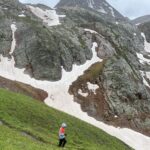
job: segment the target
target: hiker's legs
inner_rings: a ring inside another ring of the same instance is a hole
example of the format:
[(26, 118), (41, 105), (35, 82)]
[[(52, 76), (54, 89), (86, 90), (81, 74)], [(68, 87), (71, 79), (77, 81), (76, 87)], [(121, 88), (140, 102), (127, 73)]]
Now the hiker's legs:
[(62, 147), (64, 147), (67, 142), (65, 138), (64, 138), (62, 143)]
[(63, 139), (59, 139), (59, 145), (57, 146), (61, 147), (63, 142)]

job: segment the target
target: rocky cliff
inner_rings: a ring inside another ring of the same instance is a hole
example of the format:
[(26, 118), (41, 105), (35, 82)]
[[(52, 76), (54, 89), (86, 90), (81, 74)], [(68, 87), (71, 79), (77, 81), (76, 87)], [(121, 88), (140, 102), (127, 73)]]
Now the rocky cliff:
[[(61, 0), (56, 7), (57, 15), (55, 11), (50, 8), (44, 7), (40, 5), (25, 6), (16, 0), (10, 1), (2, 0), (0, 8), (0, 46), (1, 44), (0, 53), (4, 57), (11, 59), (14, 57), (16, 68), (25, 68), (25, 73), (30, 74), (30, 76), (39, 80), (56, 81), (62, 79), (62, 69), (71, 72), (74, 64), (81, 65), (92, 58), (92, 53), (91, 49), (93, 41), (97, 43), (97, 55), (104, 61), (94, 64), (70, 86), (69, 93), (74, 96), (74, 100), (80, 104), (83, 111), (87, 112), (91, 116), (108, 123), (117, 126), (129, 127), (140, 132), (150, 135), (150, 91), (149, 83), (143, 74), (145, 70), (150, 71), (149, 63), (145, 62), (145, 60), (141, 61), (141, 57), (144, 58), (147, 54), (144, 49), (144, 40), (140, 31), (113, 8), (104, 0), (100, 1), (96, 0), (90, 1), (76, 0), (76, 1)], [(14, 21), (18, 30), (15, 31), (16, 48), (11, 56), (10, 50), (12, 39), (12, 34), (10, 26)], [(50, 22), (54, 20), (53, 24)]]

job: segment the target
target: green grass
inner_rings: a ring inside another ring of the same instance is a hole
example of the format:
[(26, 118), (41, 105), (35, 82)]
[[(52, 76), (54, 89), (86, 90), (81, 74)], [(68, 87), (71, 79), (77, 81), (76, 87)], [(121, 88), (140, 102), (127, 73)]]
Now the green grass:
[(48, 107), (42, 103), (31, 98), (18, 94), (13, 93), (2, 89), (0, 89), (0, 120), (4, 122), (4, 124), (0, 126), (0, 150), (22, 150), (20, 149), (29, 150), (57, 150), (58, 131), (59, 127), (62, 122), (66, 122), (68, 126), (67, 131), (68, 136), (67, 137), (68, 142), (66, 146), (67, 150), (130, 150), (130, 148), (123, 143), (117, 139), (107, 134), (99, 129), (88, 124), (80, 120), (68, 115), (64, 113)]
[(85, 71), (83, 75), (79, 77), (80, 82), (81, 81), (85, 81), (86, 82), (92, 80), (93, 80), (98, 77), (99, 77), (99, 76), (101, 73), (103, 69), (105, 64), (107, 61), (106, 59), (101, 62), (98, 62), (94, 64), (89, 68)]

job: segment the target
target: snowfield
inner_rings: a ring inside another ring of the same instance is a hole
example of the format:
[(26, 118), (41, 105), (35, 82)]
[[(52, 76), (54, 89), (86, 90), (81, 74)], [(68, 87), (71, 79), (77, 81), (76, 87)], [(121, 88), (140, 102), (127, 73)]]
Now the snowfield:
[(141, 33), (141, 34), (144, 39), (145, 51), (150, 53), (150, 43), (147, 42), (146, 38), (144, 33)]
[(144, 54), (138, 53), (136, 53), (138, 58), (139, 58), (139, 60), (141, 64), (145, 64), (146, 63), (150, 65), (150, 59), (145, 58), (143, 55)]
[[(150, 80), (150, 72), (142, 71), (140, 71), (141, 75), (142, 76), (144, 85), (145, 85), (150, 88), (150, 86), (146, 79), (146, 78)], [(150, 59), (144, 58), (144, 56), (142, 54), (138, 53), (137, 52), (137, 56), (139, 59), (140, 63), (145, 64), (146, 63), (150, 65)], [(150, 42), (149, 44), (146, 40), (145, 34), (143, 33), (141, 33), (141, 35), (144, 39), (144, 47), (146, 53), (147, 51), (149, 55), (150, 52)]]
[[(45, 103), (49, 106), (50, 106), (67, 113), (76, 117), (93, 125), (118, 138), (133, 148), (137, 150), (148, 150), (150, 147), (150, 137), (148, 137), (132, 130), (125, 128), (117, 128), (103, 123), (87, 115), (87, 113), (83, 112), (81, 109), (79, 104), (75, 102), (73, 96), (68, 93), (69, 86), (78, 78), (78, 76), (82, 75), (84, 71), (90, 67), (93, 64), (97, 62), (102, 60), (97, 57), (97, 54), (95, 48), (97, 47), (97, 43), (93, 43), (92, 49), (93, 53), (93, 58), (85, 63), (84, 65), (79, 66), (75, 65), (73, 66), (73, 70), (71, 72), (67, 72), (62, 68), (63, 73), (62, 74), (62, 78), (61, 80), (56, 82), (42, 81), (36, 80), (32, 78), (26, 74), (24, 74), (24, 69), (19, 69), (14, 67), (15, 63), (13, 56), (12, 56), (11, 60), (8, 60), (8, 58), (4, 57), (1, 54), (0, 59), (1, 59), (0, 64), (0, 76), (2, 76), (9, 79), (19, 81), (30, 85), (34, 87), (39, 88), (48, 92), (48, 96), (45, 100)], [(16, 44), (15, 36), (15, 32), (17, 28), (14, 23), (11, 25), (12, 33), (12, 47), (10, 55), (15, 50)], [(93, 90), (98, 88), (97, 86), (89, 84), (89, 88)]]
[[(49, 26), (55, 26), (60, 24), (59, 20), (59, 15), (57, 15), (56, 10), (52, 9), (53, 10), (44, 10), (38, 7), (34, 7), (30, 5), (26, 6), (31, 10), (32, 13), (38, 17), (43, 20), (43, 22), (47, 24)], [(62, 16), (62, 14), (60, 17), (65, 17), (65, 15)]]

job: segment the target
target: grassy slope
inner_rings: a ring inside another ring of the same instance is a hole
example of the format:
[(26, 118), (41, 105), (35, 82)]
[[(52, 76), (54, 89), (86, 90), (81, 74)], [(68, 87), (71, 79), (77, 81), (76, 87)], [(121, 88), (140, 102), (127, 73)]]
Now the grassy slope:
[[(130, 148), (115, 138), (96, 128), (92, 126), (66, 114), (55, 110), (46, 106), (42, 103), (34, 100), (28, 97), (18, 94), (12, 93), (2, 89), (0, 89), (0, 120), (6, 124), (4, 125), (0, 125), (0, 146), (1, 144), (0, 150), (19, 150), (23, 148), (25, 150), (48, 150), (46, 149), (53, 150), (57, 150), (57, 139), (58, 131), (59, 127), (62, 122), (66, 122), (68, 125), (67, 131), (68, 135), (67, 139), (68, 139), (67, 149), (70, 150), (125, 150), (129, 150)], [(27, 135), (23, 133), (27, 133)]]

